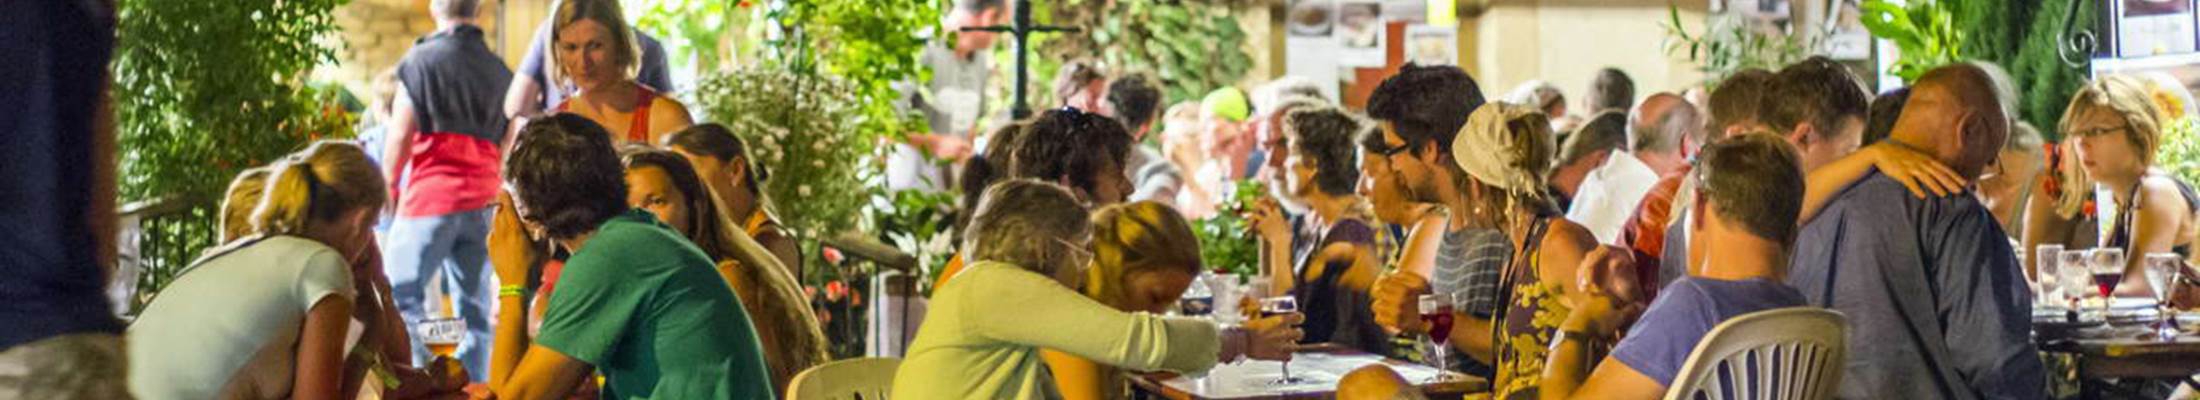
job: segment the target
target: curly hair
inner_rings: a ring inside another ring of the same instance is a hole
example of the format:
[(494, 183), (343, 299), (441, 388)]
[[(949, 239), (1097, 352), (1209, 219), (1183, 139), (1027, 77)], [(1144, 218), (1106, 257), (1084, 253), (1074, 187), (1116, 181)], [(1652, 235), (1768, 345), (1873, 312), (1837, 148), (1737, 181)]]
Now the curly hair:
[(1285, 114), (1283, 128), (1290, 147), (1297, 155), (1313, 160), (1315, 169), (1314, 182), (1319, 190), (1330, 195), (1347, 195), (1354, 194), (1360, 175), (1353, 138), (1365, 129), (1365, 125), (1356, 117), (1339, 108), (1327, 106), (1297, 107)]
[(1061, 181), (1087, 193), (1093, 193), (1098, 184), (1097, 178), (1108, 173), (1121, 175), (1132, 145), (1130, 135), (1120, 123), (1100, 115), (1071, 108), (1063, 108), (1048, 111), (1031, 120), (1015, 143), (1009, 162), (1009, 178), (1029, 178), (1047, 181)]
[(1406, 141), (1405, 145), (1416, 153), (1423, 144), (1434, 142), (1438, 154), (1450, 154), (1451, 143), (1473, 110), (1480, 108), (1486, 101), (1476, 81), (1464, 71), (1455, 66), (1445, 65), (1424, 66), (1408, 63), (1396, 74), (1382, 81), (1368, 99), (1366, 110), (1370, 117), (1390, 123), (1393, 131)]
[(550, 238), (569, 238), (594, 230), (604, 222), (629, 209), (621, 195), (628, 192), (621, 163), (610, 141), (611, 136), (605, 129), (584, 117), (567, 112), (530, 120), (520, 131), (504, 164), (505, 182), (512, 187), (514, 200), (528, 207), (520, 217), (541, 225)]

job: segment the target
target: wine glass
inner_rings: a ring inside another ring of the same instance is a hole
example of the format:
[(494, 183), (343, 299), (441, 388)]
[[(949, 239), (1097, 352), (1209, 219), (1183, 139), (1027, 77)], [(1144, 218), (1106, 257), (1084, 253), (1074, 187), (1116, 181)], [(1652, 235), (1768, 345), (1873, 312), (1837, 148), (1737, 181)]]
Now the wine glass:
[(1428, 328), (1426, 333), (1427, 341), (1431, 344), (1430, 363), (1439, 370), (1446, 370), (1448, 361), (1446, 356), (1448, 339), (1454, 324), (1452, 313), (1454, 309), (1451, 301), (1447, 301), (1450, 296), (1438, 294), (1422, 294), (1418, 299), (1419, 320)]
[(2037, 246), (2033, 259), (2036, 268), (2034, 279), (2037, 289), (2036, 296), (2043, 302), (2051, 302), (2063, 296), (2059, 280), (2060, 256), (2064, 251), (2064, 246), (2057, 244), (2046, 244)]
[(2179, 255), (2172, 253), (2148, 253), (2143, 260), (2143, 268), (2150, 288), (2154, 294), (2159, 312), (2156, 327), (2158, 337), (2163, 340), (2174, 339), (2178, 332), (2174, 309), (2168, 305), (2183, 268), (2183, 260)]
[[(1295, 296), (1280, 296), (1266, 297), (1261, 300), (1261, 317), (1266, 318), (1299, 312)], [(1280, 386), (1301, 383), (1303, 379), (1295, 378), (1291, 376), (1288, 366), (1289, 360), (1281, 361), (1282, 369), (1282, 377), (1269, 383), (1271, 385)]]
[(2097, 248), (2091, 252), (2090, 269), (2093, 282), (2103, 299), (2102, 307), (2104, 321), (2108, 317), (2114, 302), (2113, 292), (2124, 277), (2126, 258), (2123, 249), (2112, 247)]
[(2056, 257), (2058, 280), (2062, 287), (2064, 296), (2070, 304), (2071, 313), (2075, 315), (2080, 313), (2082, 301), (2092, 289), (2091, 284), (2090, 269), (2088, 265), (2091, 251), (2083, 249), (2063, 251)]

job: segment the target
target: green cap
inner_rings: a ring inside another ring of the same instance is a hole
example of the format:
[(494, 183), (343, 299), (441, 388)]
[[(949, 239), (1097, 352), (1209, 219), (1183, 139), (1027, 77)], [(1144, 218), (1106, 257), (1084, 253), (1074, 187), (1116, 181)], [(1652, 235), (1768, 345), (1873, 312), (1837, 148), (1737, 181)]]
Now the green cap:
[(1249, 114), (1249, 105), (1246, 95), (1241, 91), (1233, 87), (1226, 86), (1211, 92), (1204, 97), (1201, 102), (1205, 112), (1220, 116), (1232, 121), (1243, 121)]

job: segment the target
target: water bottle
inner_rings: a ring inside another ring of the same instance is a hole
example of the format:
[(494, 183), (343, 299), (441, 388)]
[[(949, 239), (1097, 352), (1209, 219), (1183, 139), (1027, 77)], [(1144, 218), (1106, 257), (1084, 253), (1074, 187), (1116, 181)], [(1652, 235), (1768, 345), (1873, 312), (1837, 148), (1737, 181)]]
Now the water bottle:
[(1202, 272), (1199, 276), (1195, 277), (1188, 287), (1185, 293), (1179, 300), (1179, 311), (1185, 316), (1202, 317), (1212, 315), (1214, 305), (1214, 294), (1208, 283), (1216, 278), (1210, 273)]

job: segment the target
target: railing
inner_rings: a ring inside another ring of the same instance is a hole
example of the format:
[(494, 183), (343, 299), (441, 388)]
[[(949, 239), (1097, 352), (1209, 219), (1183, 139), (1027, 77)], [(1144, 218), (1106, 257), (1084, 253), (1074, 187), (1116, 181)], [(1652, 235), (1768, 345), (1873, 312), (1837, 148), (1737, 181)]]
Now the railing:
[(204, 249), (213, 244), (216, 238), (214, 208), (210, 202), (174, 197), (163, 197), (121, 205), (119, 212), (121, 221), (117, 239), (118, 253), (117, 265), (108, 292), (119, 316), (132, 317), (163, 288)]

